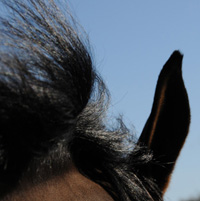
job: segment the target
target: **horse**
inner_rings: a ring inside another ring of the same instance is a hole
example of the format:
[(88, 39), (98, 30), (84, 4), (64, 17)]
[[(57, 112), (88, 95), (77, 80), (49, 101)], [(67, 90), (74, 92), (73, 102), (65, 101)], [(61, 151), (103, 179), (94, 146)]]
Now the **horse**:
[(145, 201), (162, 200), (167, 188), (178, 157), (189, 131), (190, 117), (190, 110), (188, 97), (182, 76), (182, 62), (183, 56), (178, 50), (174, 51), (162, 69), (157, 82), (152, 109), (140, 137), (136, 141), (131, 130), (126, 127), (121, 117), (117, 118), (115, 126), (110, 126), (106, 118), (106, 112), (109, 105), (110, 95), (103, 80), (95, 68), (88, 37), (82, 29), (62, 3), (57, 3), (52, 0), (5, 0), (1, 1), (7, 9), (6, 15), (1, 14), (0, 23), (0, 140), (0, 200), (5, 201), (87, 201)]

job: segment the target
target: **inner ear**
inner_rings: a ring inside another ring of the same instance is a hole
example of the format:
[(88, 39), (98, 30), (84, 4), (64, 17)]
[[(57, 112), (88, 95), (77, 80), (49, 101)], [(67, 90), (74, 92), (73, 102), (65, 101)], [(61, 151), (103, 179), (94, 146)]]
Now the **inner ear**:
[(179, 51), (175, 51), (170, 57), (164, 66), (159, 76), (156, 88), (152, 110), (144, 128), (140, 137), (138, 143), (143, 146), (148, 146), (149, 149), (152, 150), (153, 156), (155, 163), (150, 166), (148, 170), (151, 178), (155, 179), (160, 189), (164, 193), (168, 185), (170, 178), (172, 172), (181, 149), (184, 143), (188, 133), (190, 121), (190, 111), (188, 98), (187, 94), (182, 77), (182, 60), (183, 56)]

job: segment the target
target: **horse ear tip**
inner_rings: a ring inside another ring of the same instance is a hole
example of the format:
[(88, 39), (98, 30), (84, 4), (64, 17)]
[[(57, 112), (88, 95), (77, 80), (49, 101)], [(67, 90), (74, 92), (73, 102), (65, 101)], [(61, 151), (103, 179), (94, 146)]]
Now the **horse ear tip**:
[(179, 50), (175, 50), (171, 55), (167, 62), (165, 63), (164, 68), (165, 70), (166, 68), (167, 72), (171, 72), (175, 70), (175, 71), (178, 70), (178, 71), (181, 70), (182, 66), (183, 55)]
[(171, 57), (180, 58), (182, 59), (183, 57), (183, 55), (181, 51), (180, 50), (176, 50), (172, 53)]

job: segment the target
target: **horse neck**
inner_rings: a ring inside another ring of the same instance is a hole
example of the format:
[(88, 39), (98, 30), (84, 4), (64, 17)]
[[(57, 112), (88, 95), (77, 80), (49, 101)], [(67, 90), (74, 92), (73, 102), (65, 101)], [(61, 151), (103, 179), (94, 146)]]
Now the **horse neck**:
[(29, 184), (26, 185), (24, 184), (19, 188), (23, 190), (17, 190), (7, 197), (2, 201), (23, 201), (27, 200), (32, 201), (42, 201), (40, 200), (47, 201), (86, 201), (84, 200), (91, 201), (114, 201), (105, 190), (100, 186), (79, 173), (76, 168), (72, 168), (68, 173), (62, 176), (56, 177), (42, 183), (33, 186)]

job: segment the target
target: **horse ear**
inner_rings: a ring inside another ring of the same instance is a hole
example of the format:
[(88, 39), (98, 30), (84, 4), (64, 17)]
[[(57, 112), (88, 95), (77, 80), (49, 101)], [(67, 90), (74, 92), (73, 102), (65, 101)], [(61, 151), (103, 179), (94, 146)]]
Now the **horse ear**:
[(182, 77), (182, 68), (181, 70), (183, 56), (181, 55), (179, 51), (175, 51), (171, 56), (164, 66), (159, 76), (156, 89), (152, 110), (150, 115), (139, 139), (139, 144), (147, 146), (152, 151), (154, 160), (158, 162), (150, 166), (148, 170), (148, 175), (155, 180), (163, 194), (167, 188), (170, 178), (172, 172), (180, 151), (184, 143), (188, 133), (190, 121), (190, 111), (188, 98), (187, 94)]

